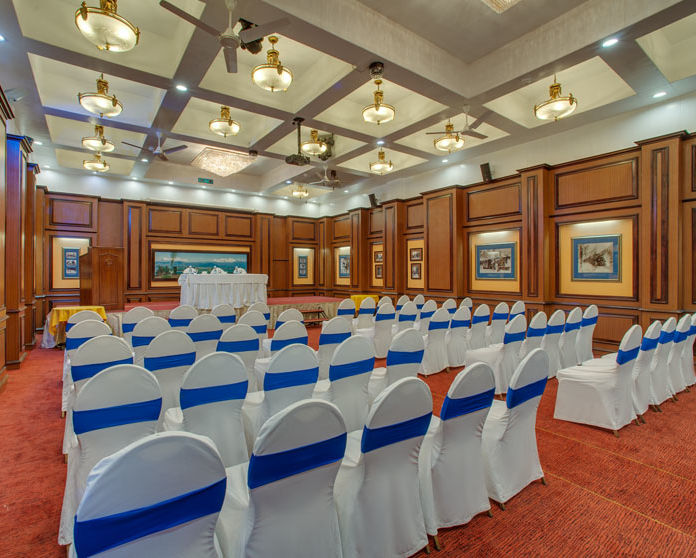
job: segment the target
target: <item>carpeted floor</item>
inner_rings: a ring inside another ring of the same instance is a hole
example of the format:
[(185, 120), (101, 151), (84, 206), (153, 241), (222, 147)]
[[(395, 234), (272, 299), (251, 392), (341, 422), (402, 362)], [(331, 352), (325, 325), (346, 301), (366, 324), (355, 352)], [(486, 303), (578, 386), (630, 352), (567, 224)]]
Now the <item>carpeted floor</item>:
[[(465, 526), (442, 531), (439, 536), (444, 549), (431, 555), (437, 557), (482, 556), (696, 556), (696, 473), (695, 442), (696, 390), (680, 395), (678, 402), (665, 402), (662, 413), (647, 412), (645, 425), (624, 427), (619, 439), (602, 430), (552, 419), (557, 383), (552, 379), (543, 396), (536, 425), (541, 463), (549, 486), (533, 483), (508, 503), (506, 512), (493, 506), (493, 519), (481, 514)], [(7, 557), (63, 557), (65, 552), (56, 542), (65, 471), (60, 449), (64, 421), (60, 417), (60, 374), (62, 355), (58, 350), (33, 350), (20, 370), (10, 371), (10, 380), (0, 396), (0, 520), (3, 534), (0, 555)], [(438, 411), (455, 372), (434, 375), (427, 378)], [(310, 344), (317, 347), (318, 329), (310, 330)]]

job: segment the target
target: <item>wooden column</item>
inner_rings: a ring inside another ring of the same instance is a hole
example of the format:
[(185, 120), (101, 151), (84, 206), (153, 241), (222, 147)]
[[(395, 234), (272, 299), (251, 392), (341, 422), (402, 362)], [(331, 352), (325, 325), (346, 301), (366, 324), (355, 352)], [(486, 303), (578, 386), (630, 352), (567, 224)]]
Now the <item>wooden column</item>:
[(399, 293), (403, 293), (405, 289), (404, 275), (403, 271), (406, 267), (405, 254), (405, 245), (403, 238), (406, 218), (405, 207), (403, 201), (392, 201), (383, 204), (384, 230), (384, 293), (393, 297), (395, 304)]
[(43, 331), (43, 327), (48, 311), (47, 285), (48, 273), (48, 259), (45, 255), (44, 232), (44, 220), (45, 214), (44, 210), (46, 198), (46, 187), (38, 186), (36, 190), (34, 218), (35, 232), (34, 261), (34, 283), (35, 331)]
[(0, 387), (4, 386), (7, 380), (6, 361), (6, 328), (7, 324), (6, 301), (5, 274), (5, 229), (6, 177), (6, 121), (15, 117), (1, 87), (0, 89)]
[(35, 231), (36, 183), (36, 176), (41, 172), (37, 163), (27, 163), (25, 199), (24, 230), (25, 241), (24, 246), (24, 282), (25, 310), (24, 333), (23, 341), (25, 350), (30, 350), (34, 348), (35, 344), (36, 316), (35, 295), (35, 275), (34, 271), (35, 261), (35, 248), (37, 241)]

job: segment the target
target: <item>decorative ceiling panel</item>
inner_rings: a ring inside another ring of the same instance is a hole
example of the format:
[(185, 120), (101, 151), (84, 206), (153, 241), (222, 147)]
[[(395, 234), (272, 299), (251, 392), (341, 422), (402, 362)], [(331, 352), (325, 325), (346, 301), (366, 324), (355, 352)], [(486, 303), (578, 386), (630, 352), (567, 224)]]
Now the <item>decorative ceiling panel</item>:
[[(84, 170), (83, 164), (83, 160), (88, 160), (93, 158), (95, 154), (63, 149), (55, 149), (57, 163), (63, 167)], [(101, 158), (110, 164), (110, 170), (105, 173), (97, 173), (104, 174), (129, 175), (133, 169), (134, 159), (123, 159), (109, 156), (109, 154), (104, 154)]]
[(647, 55), (671, 83), (696, 74), (696, 13), (689, 16), (637, 39), (638, 43)]
[[(425, 159), (391, 149), (385, 149), (386, 161), (391, 160), (395, 167), (393, 172), (399, 171), (428, 161)], [(377, 161), (378, 155), (378, 150), (376, 149), (358, 156), (340, 164), (339, 167), (343, 167), (370, 174), (369, 167), (371, 162)]]
[[(82, 137), (94, 135), (94, 124), (48, 115), (45, 117), (52, 143), (59, 145), (79, 148), (83, 148), (81, 142)], [(134, 157), (139, 154), (139, 150), (123, 144), (123, 141), (136, 145), (141, 145), (144, 143), (146, 136), (142, 134), (104, 126), (104, 136), (115, 144), (116, 148), (113, 152), (124, 155), (129, 155)]]
[[(297, 152), (297, 131), (292, 132), (268, 148), (267, 151), (283, 155), (287, 155)], [(332, 148), (332, 157), (338, 157), (364, 145), (363, 142), (350, 138), (338, 135), (334, 135), (334, 145)], [(302, 127), (302, 142), (310, 141), (310, 128)], [(320, 137), (331, 136), (329, 132), (318, 130)], [(321, 160), (312, 156), (313, 161), (319, 161)]]

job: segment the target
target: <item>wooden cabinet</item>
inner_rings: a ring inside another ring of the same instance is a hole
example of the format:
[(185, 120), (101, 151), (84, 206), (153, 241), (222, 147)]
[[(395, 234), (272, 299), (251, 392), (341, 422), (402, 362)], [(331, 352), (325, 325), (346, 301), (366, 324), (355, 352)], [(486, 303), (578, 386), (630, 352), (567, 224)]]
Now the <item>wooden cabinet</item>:
[(102, 305), (106, 311), (114, 311), (123, 310), (124, 300), (123, 249), (112, 247), (91, 247), (86, 254), (80, 255), (80, 305)]

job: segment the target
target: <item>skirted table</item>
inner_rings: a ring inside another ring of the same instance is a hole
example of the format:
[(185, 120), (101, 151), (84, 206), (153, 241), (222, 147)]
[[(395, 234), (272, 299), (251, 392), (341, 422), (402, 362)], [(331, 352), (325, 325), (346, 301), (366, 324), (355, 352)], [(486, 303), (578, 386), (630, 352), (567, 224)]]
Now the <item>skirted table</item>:
[(229, 304), (236, 308), (246, 307), (258, 301), (266, 303), (267, 299), (266, 285), (269, 277), (264, 274), (181, 274), (178, 281), (181, 287), (180, 303), (193, 306), (198, 309), (211, 309), (219, 304)]
[(52, 348), (65, 342), (65, 324), (73, 314), (85, 310), (90, 310), (96, 312), (105, 321), (107, 321), (107, 315), (103, 306), (62, 306), (52, 308), (46, 318), (46, 322), (44, 328), (44, 333), (41, 346), (43, 348)]
[(377, 303), (378, 301), (378, 297), (377, 295), (367, 294), (359, 294), (355, 295), (351, 295), (350, 297), (353, 301), (357, 310), (359, 308), (362, 301), (367, 298), (373, 298)]

